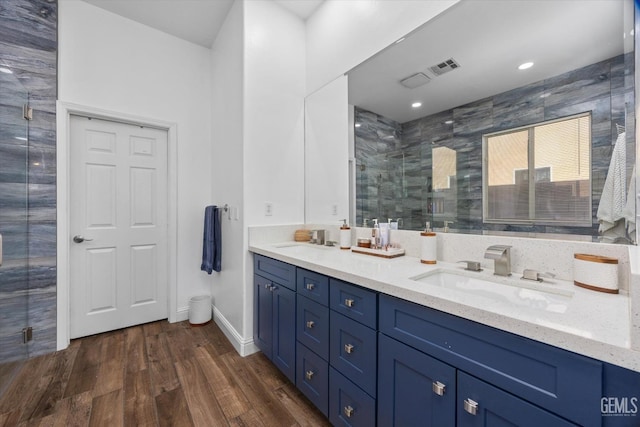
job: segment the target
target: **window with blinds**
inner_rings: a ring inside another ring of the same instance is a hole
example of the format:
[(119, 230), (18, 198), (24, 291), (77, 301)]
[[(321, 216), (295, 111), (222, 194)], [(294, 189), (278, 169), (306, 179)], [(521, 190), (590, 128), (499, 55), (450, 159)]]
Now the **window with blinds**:
[(592, 222), (591, 203), (591, 113), (579, 115), (483, 136), (483, 199), (484, 221), (488, 223), (565, 225), (570, 226), (590, 226)]

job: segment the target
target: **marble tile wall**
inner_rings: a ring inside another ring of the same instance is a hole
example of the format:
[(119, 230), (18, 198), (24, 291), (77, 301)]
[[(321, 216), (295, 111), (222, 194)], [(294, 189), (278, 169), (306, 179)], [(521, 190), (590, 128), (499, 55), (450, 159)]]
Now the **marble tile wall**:
[[(404, 228), (417, 229), (424, 226), (425, 221), (430, 221), (437, 227), (442, 227), (444, 220), (455, 220), (453, 228), (473, 233), (485, 230), (514, 232), (577, 234), (598, 235), (596, 214), (616, 137), (616, 124), (627, 125), (627, 164), (629, 177), (635, 161), (634, 118), (635, 105), (633, 89), (634, 63), (632, 52), (551, 78), (430, 116), (400, 124), (371, 112), (355, 108), (355, 121), (361, 125), (355, 129), (356, 162), (365, 166), (360, 168), (356, 183), (356, 224), (361, 225), (364, 218), (403, 217)], [(592, 112), (592, 203), (593, 227), (583, 227), (490, 225), (482, 223), (482, 135), (488, 133), (568, 116), (588, 111)], [(457, 177), (453, 187), (455, 208), (453, 212), (435, 213), (431, 202), (434, 195), (430, 190), (430, 177), (432, 165), (431, 150), (434, 145), (447, 147), (456, 151)], [(384, 172), (392, 159), (405, 158), (404, 169), (395, 161), (394, 166), (396, 171), (403, 169), (402, 177)]]
[[(57, 0), (0, 0), (0, 66), (10, 68), (28, 93), (29, 103), (33, 110), (33, 120), (28, 123), (28, 144), (0, 134), (0, 231), (5, 237), (5, 253), (9, 258), (0, 269), (0, 363), (55, 351), (56, 347), (56, 123), (55, 113), (57, 92)], [(0, 86), (0, 121), (15, 113), (15, 96)], [(21, 329), (28, 325), (33, 327), (33, 341), (22, 345)], [(21, 171), (27, 160), (26, 172)], [(25, 207), (27, 218), (24, 222)]]

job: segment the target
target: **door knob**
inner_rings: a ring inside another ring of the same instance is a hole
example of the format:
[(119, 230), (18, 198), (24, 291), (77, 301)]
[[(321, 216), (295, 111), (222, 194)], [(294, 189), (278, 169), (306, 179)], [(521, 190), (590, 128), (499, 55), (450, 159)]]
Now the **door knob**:
[(82, 236), (82, 235), (76, 235), (73, 237), (73, 241), (76, 243), (81, 243), (85, 241), (91, 241), (94, 239), (87, 239)]

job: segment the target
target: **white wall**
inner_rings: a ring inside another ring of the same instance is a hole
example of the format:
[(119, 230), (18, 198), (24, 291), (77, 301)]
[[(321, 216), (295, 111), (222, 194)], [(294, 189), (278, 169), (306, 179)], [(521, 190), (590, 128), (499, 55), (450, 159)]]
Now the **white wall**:
[[(349, 182), (349, 172), (348, 163), (349, 157), (348, 89), (346, 76), (341, 76), (317, 91), (307, 96), (305, 103), (305, 173), (307, 177), (305, 181), (305, 223), (331, 224), (338, 225), (341, 219), (349, 219), (349, 186), (343, 184)], [(331, 239), (337, 240), (337, 236), (331, 236)]]
[[(211, 162), (212, 170), (212, 201), (219, 205), (228, 204), (232, 210), (232, 220), (224, 213), (221, 225), (222, 235), (222, 272), (212, 274), (211, 292), (216, 310), (216, 321), (228, 322), (222, 329), (235, 336), (235, 341), (242, 341), (245, 293), (244, 261), (245, 241), (244, 212), (243, 190), (244, 186), (243, 143), (243, 75), (244, 71), (243, 52), (243, 3), (235, 1), (213, 45), (211, 55), (212, 61), (212, 116), (211, 120), (212, 144)], [(234, 216), (237, 208), (238, 220)]]
[[(284, 224), (304, 221), (304, 107), (305, 85), (305, 29), (304, 22), (272, 1), (245, 1), (245, 92), (244, 96), (245, 138), (245, 218), (248, 225)], [(270, 216), (265, 216), (265, 202), (272, 203), (274, 213)]]
[(59, 100), (130, 115), (177, 123), (178, 169), (177, 290), (177, 310), (186, 309), (190, 296), (208, 293), (210, 280), (200, 269), (202, 249), (202, 219), (204, 206), (211, 202), (211, 193), (210, 62), (210, 50), (187, 42), (80, 1), (59, 0)]
[(459, 1), (457, 0), (432, 0), (426, 1), (404, 0), (384, 1), (362, 0), (327, 0), (307, 21), (307, 93), (313, 92), (415, 29)]
[[(226, 203), (239, 210), (239, 220), (223, 218), (222, 227), (223, 242), (222, 271), (218, 274), (214, 273), (211, 285), (217, 321), (242, 355), (253, 350), (251, 344), (253, 329), (253, 259), (248, 250), (248, 225), (299, 223), (304, 221), (304, 106), (305, 84), (305, 29), (303, 21), (270, 0), (235, 2), (212, 48), (212, 153), (213, 177), (212, 197), (217, 204)], [(264, 202), (272, 203), (274, 213), (270, 216), (264, 216)]]

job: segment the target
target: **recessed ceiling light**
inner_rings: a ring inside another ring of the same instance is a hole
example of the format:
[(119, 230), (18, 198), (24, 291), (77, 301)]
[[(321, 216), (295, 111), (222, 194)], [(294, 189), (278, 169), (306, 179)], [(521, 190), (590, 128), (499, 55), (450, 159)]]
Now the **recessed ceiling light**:
[(415, 102), (410, 105), (414, 108), (418, 108), (423, 105), (422, 104), (421, 102), (420, 102)]
[(361, 127), (361, 124), (359, 123), (355, 123), (354, 127), (355, 126), (357, 128)]
[(518, 66), (518, 69), (521, 70), (525, 70), (532, 67), (535, 64), (532, 62), (526, 62)]
[(8, 74), (13, 74), (13, 72), (9, 69), (4, 67), (0, 67), (0, 72)]

